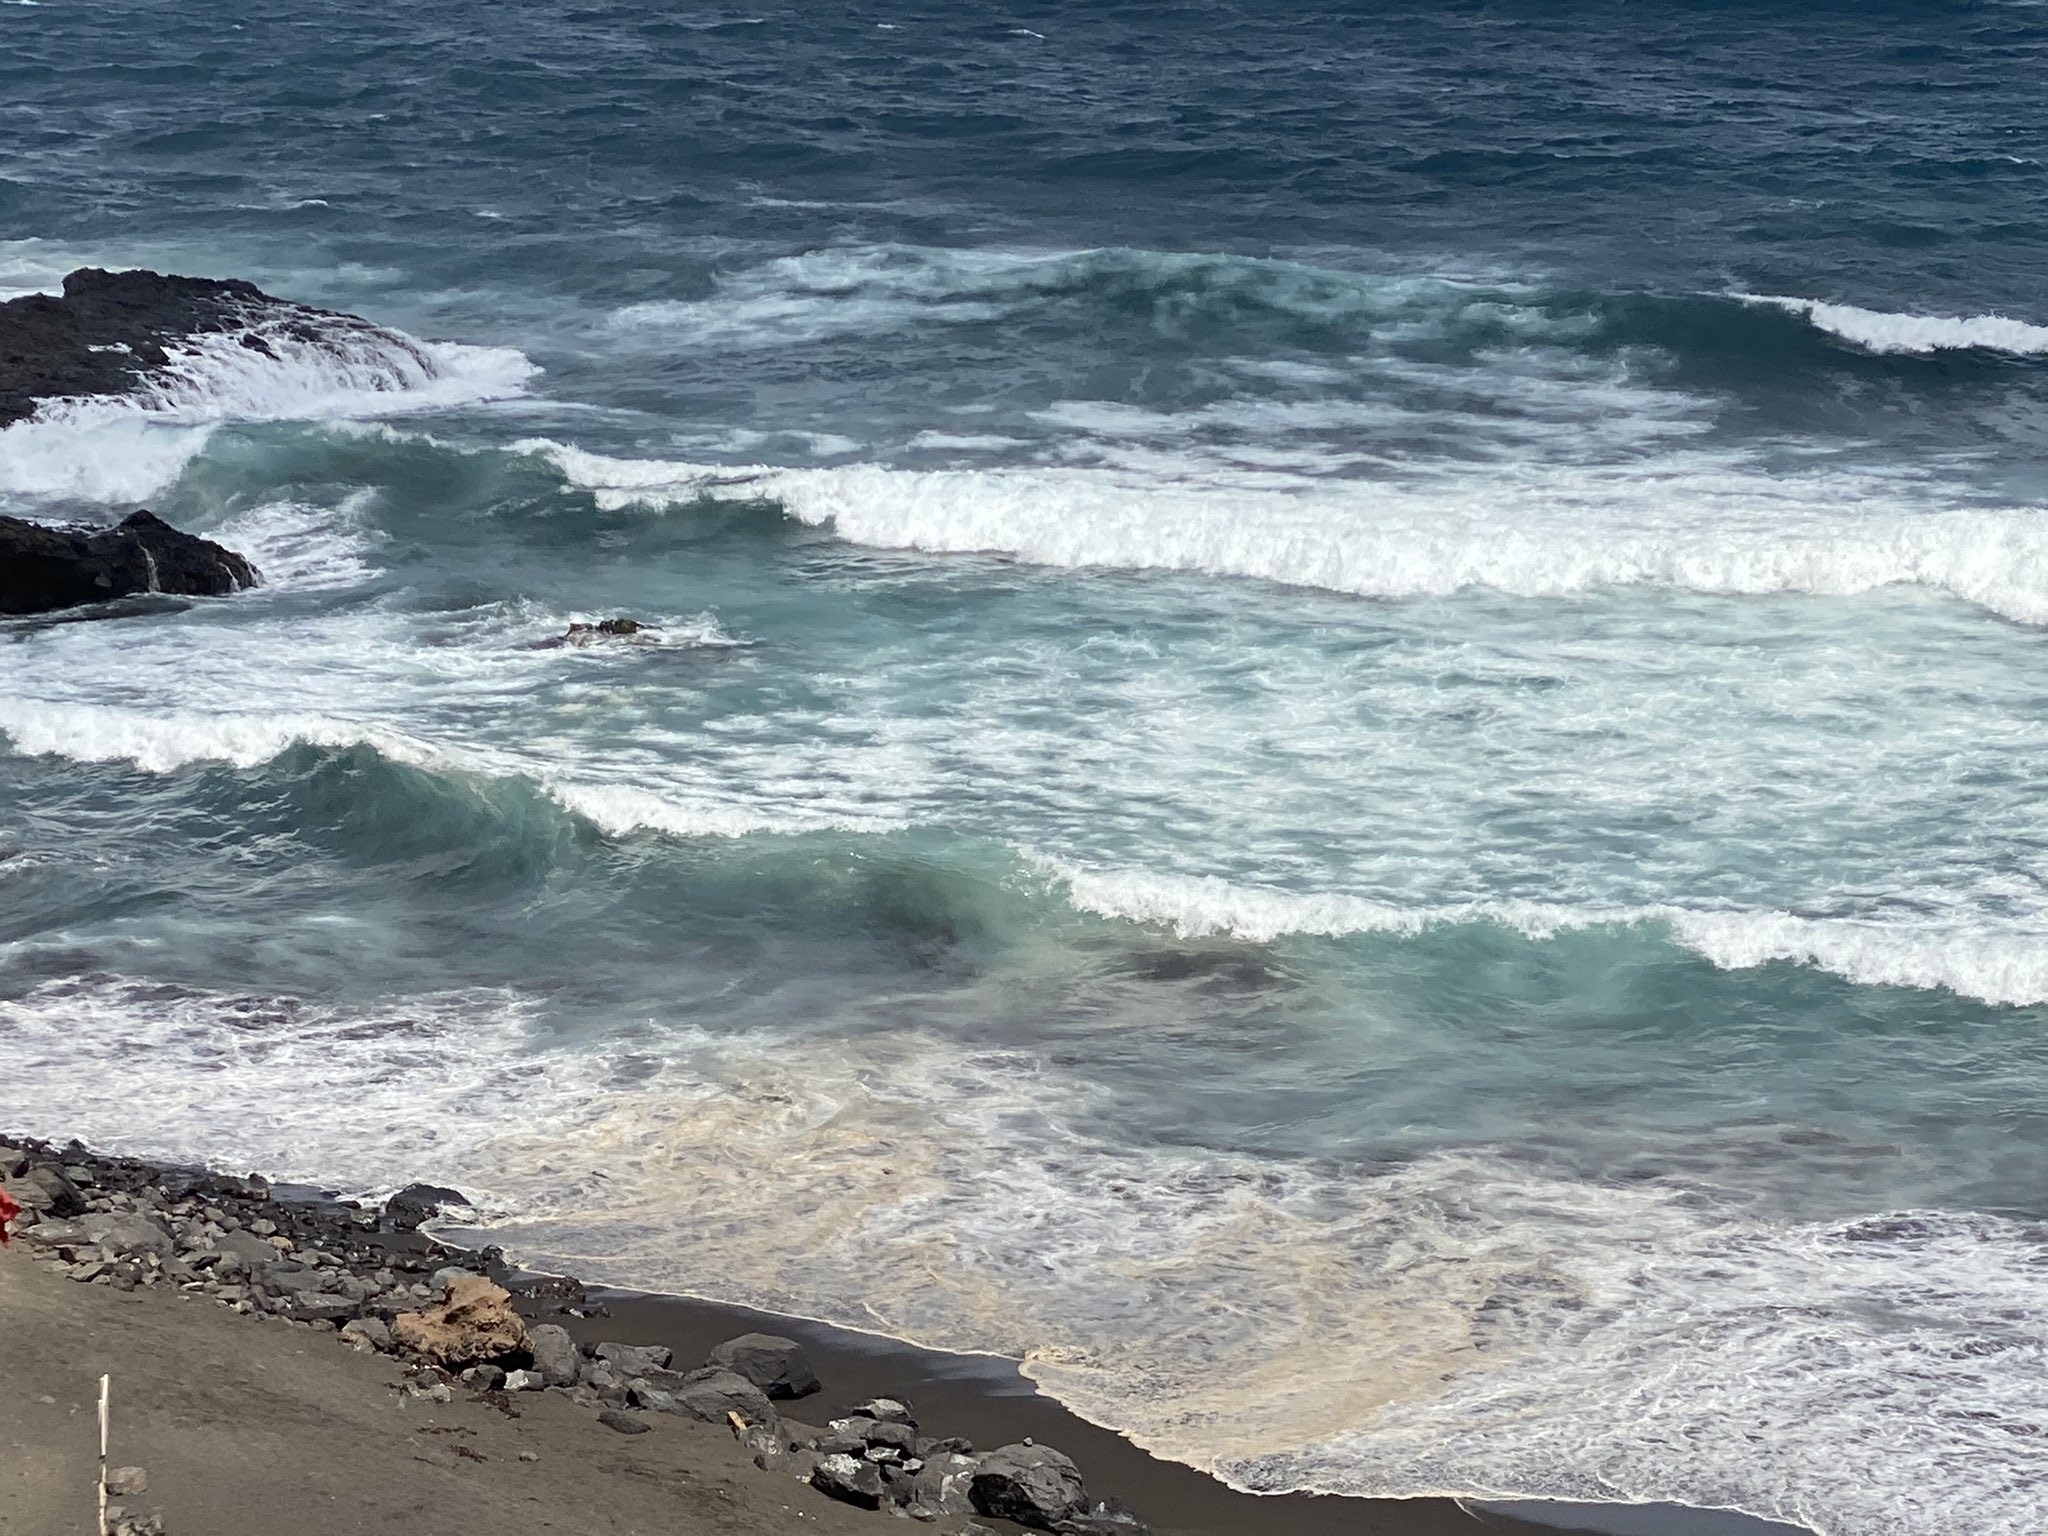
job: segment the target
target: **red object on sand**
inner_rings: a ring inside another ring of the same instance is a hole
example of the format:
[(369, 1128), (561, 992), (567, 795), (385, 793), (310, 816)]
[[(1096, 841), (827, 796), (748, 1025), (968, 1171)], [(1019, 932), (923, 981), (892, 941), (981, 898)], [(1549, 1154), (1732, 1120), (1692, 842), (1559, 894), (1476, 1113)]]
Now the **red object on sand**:
[(20, 1211), (20, 1207), (4, 1190), (0, 1190), (0, 1246), (6, 1246), (8, 1242), (7, 1225)]

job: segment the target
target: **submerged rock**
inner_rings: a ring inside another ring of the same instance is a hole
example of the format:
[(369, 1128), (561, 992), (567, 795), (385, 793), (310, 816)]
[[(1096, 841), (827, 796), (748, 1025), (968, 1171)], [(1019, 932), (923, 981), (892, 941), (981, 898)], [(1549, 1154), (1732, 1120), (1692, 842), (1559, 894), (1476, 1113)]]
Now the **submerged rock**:
[(259, 574), (246, 559), (219, 544), (179, 531), (147, 511), (137, 511), (112, 529), (52, 527), (10, 517), (0, 517), (0, 614), (36, 614), (146, 594), (218, 596), (258, 584)]
[(658, 633), (657, 627), (631, 618), (619, 617), (591, 623), (573, 621), (562, 634), (537, 642), (533, 649), (554, 649), (569, 646), (584, 646), (608, 639), (621, 639)]

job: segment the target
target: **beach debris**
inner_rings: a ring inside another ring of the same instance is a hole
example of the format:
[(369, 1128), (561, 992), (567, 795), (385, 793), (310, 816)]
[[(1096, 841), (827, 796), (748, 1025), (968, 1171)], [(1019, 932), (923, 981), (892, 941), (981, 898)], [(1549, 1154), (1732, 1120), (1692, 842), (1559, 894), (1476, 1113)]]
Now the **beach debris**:
[(512, 1308), (509, 1293), (481, 1275), (464, 1273), (449, 1281), (446, 1299), (440, 1305), (423, 1311), (402, 1313), (392, 1321), (392, 1337), (397, 1344), (452, 1368), (490, 1362), (522, 1351), (525, 1341), (525, 1325)]
[(21, 1207), (4, 1189), (0, 1189), (0, 1246), (8, 1246), (10, 1239), (7, 1226), (21, 1213)]
[(1053, 1448), (1031, 1444), (1013, 1444), (993, 1450), (979, 1462), (972, 1476), (969, 1492), (974, 1507), (979, 1513), (1048, 1531), (1087, 1511), (1088, 1503), (1083, 1481), (1073, 1461)]
[(714, 1346), (707, 1359), (707, 1365), (731, 1371), (754, 1383), (769, 1399), (793, 1400), (819, 1391), (821, 1383), (801, 1346), (788, 1338), (762, 1333), (749, 1333)]
[(109, 1536), (108, 1447), (110, 1428), (110, 1375), (102, 1374), (99, 1381), (98, 1416), (99, 1439), (97, 1503), (97, 1529), (100, 1536)]
[(608, 1408), (597, 1415), (598, 1422), (620, 1434), (633, 1435), (646, 1433), (651, 1427), (646, 1421), (623, 1412)]

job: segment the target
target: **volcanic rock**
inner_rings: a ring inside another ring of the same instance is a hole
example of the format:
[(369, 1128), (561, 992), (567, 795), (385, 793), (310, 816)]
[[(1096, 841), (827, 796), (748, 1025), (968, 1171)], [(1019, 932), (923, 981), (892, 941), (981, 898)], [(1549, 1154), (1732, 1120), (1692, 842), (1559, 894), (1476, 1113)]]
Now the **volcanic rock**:
[(673, 1354), (665, 1345), (631, 1345), (609, 1341), (598, 1344), (594, 1352), (597, 1359), (609, 1365), (623, 1377), (628, 1378), (663, 1371), (669, 1364)]
[(977, 1512), (1050, 1531), (1061, 1522), (1085, 1513), (1088, 1507), (1082, 1479), (1072, 1460), (1050, 1447), (1014, 1443), (991, 1452), (976, 1466), (969, 1492)]
[(574, 1386), (580, 1373), (582, 1361), (576, 1344), (566, 1329), (554, 1324), (530, 1325), (527, 1331), (527, 1345), (533, 1360), (533, 1368), (547, 1385), (553, 1387)]
[(387, 1200), (384, 1209), (384, 1221), (389, 1230), (396, 1232), (411, 1232), (449, 1206), (470, 1207), (470, 1201), (457, 1190), (427, 1184), (415, 1183), (400, 1190)]
[(295, 348), (312, 348), (342, 356), (374, 353), (391, 373), (402, 366), (424, 376), (433, 373), (433, 364), (415, 342), (359, 318), (278, 299), (246, 282), (169, 276), (149, 271), (110, 272), (88, 267), (65, 277), (61, 296), (34, 294), (0, 303), (0, 429), (31, 417), (45, 400), (144, 395), (167, 364), (201, 337), (220, 337), (264, 358)]
[(0, 614), (42, 613), (148, 593), (218, 596), (258, 584), (260, 577), (248, 560), (218, 544), (178, 530), (146, 511), (137, 511), (112, 529), (51, 527), (12, 517), (0, 517)]
[(751, 1381), (771, 1399), (795, 1399), (820, 1390), (820, 1382), (801, 1346), (788, 1338), (760, 1333), (750, 1333), (719, 1344), (710, 1353), (707, 1364), (735, 1372)]
[(811, 1472), (811, 1485), (831, 1497), (867, 1509), (878, 1509), (882, 1503), (884, 1488), (881, 1472), (873, 1463), (844, 1454), (830, 1454), (822, 1457)]

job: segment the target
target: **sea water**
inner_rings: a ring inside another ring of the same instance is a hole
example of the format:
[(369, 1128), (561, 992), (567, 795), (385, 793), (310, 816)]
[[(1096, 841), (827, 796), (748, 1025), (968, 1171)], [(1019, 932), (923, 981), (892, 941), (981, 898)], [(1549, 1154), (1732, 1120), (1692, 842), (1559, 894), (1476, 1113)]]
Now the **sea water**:
[[(2048, 1524), (2048, 649), (2048, 12), (2032, 4), (947, 5), (330, 7), (16, 0), (0, 10), (0, 288), (29, 293), (88, 263), (236, 277), (411, 332), (423, 351), (186, 348), (136, 401), (56, 404), (0, 435), (0, 512), (103, 521), (145, 504), (252, 557), (264, 587), (176, 612), (0, 632), (0, 1122), (369, 1191), (418, 1176), (463, 1185), (516, 1252), (620, 1283), (679, 1289), (1023, 1360), (1046, 1392), (1151, 1447), (1254, 1489), (1683, 1501), (1805, 1521), (1828, 1536), (2032, 1536)], [(537, 649), (572, 623), (623, 614), (659, 626), (636, 642)]]

